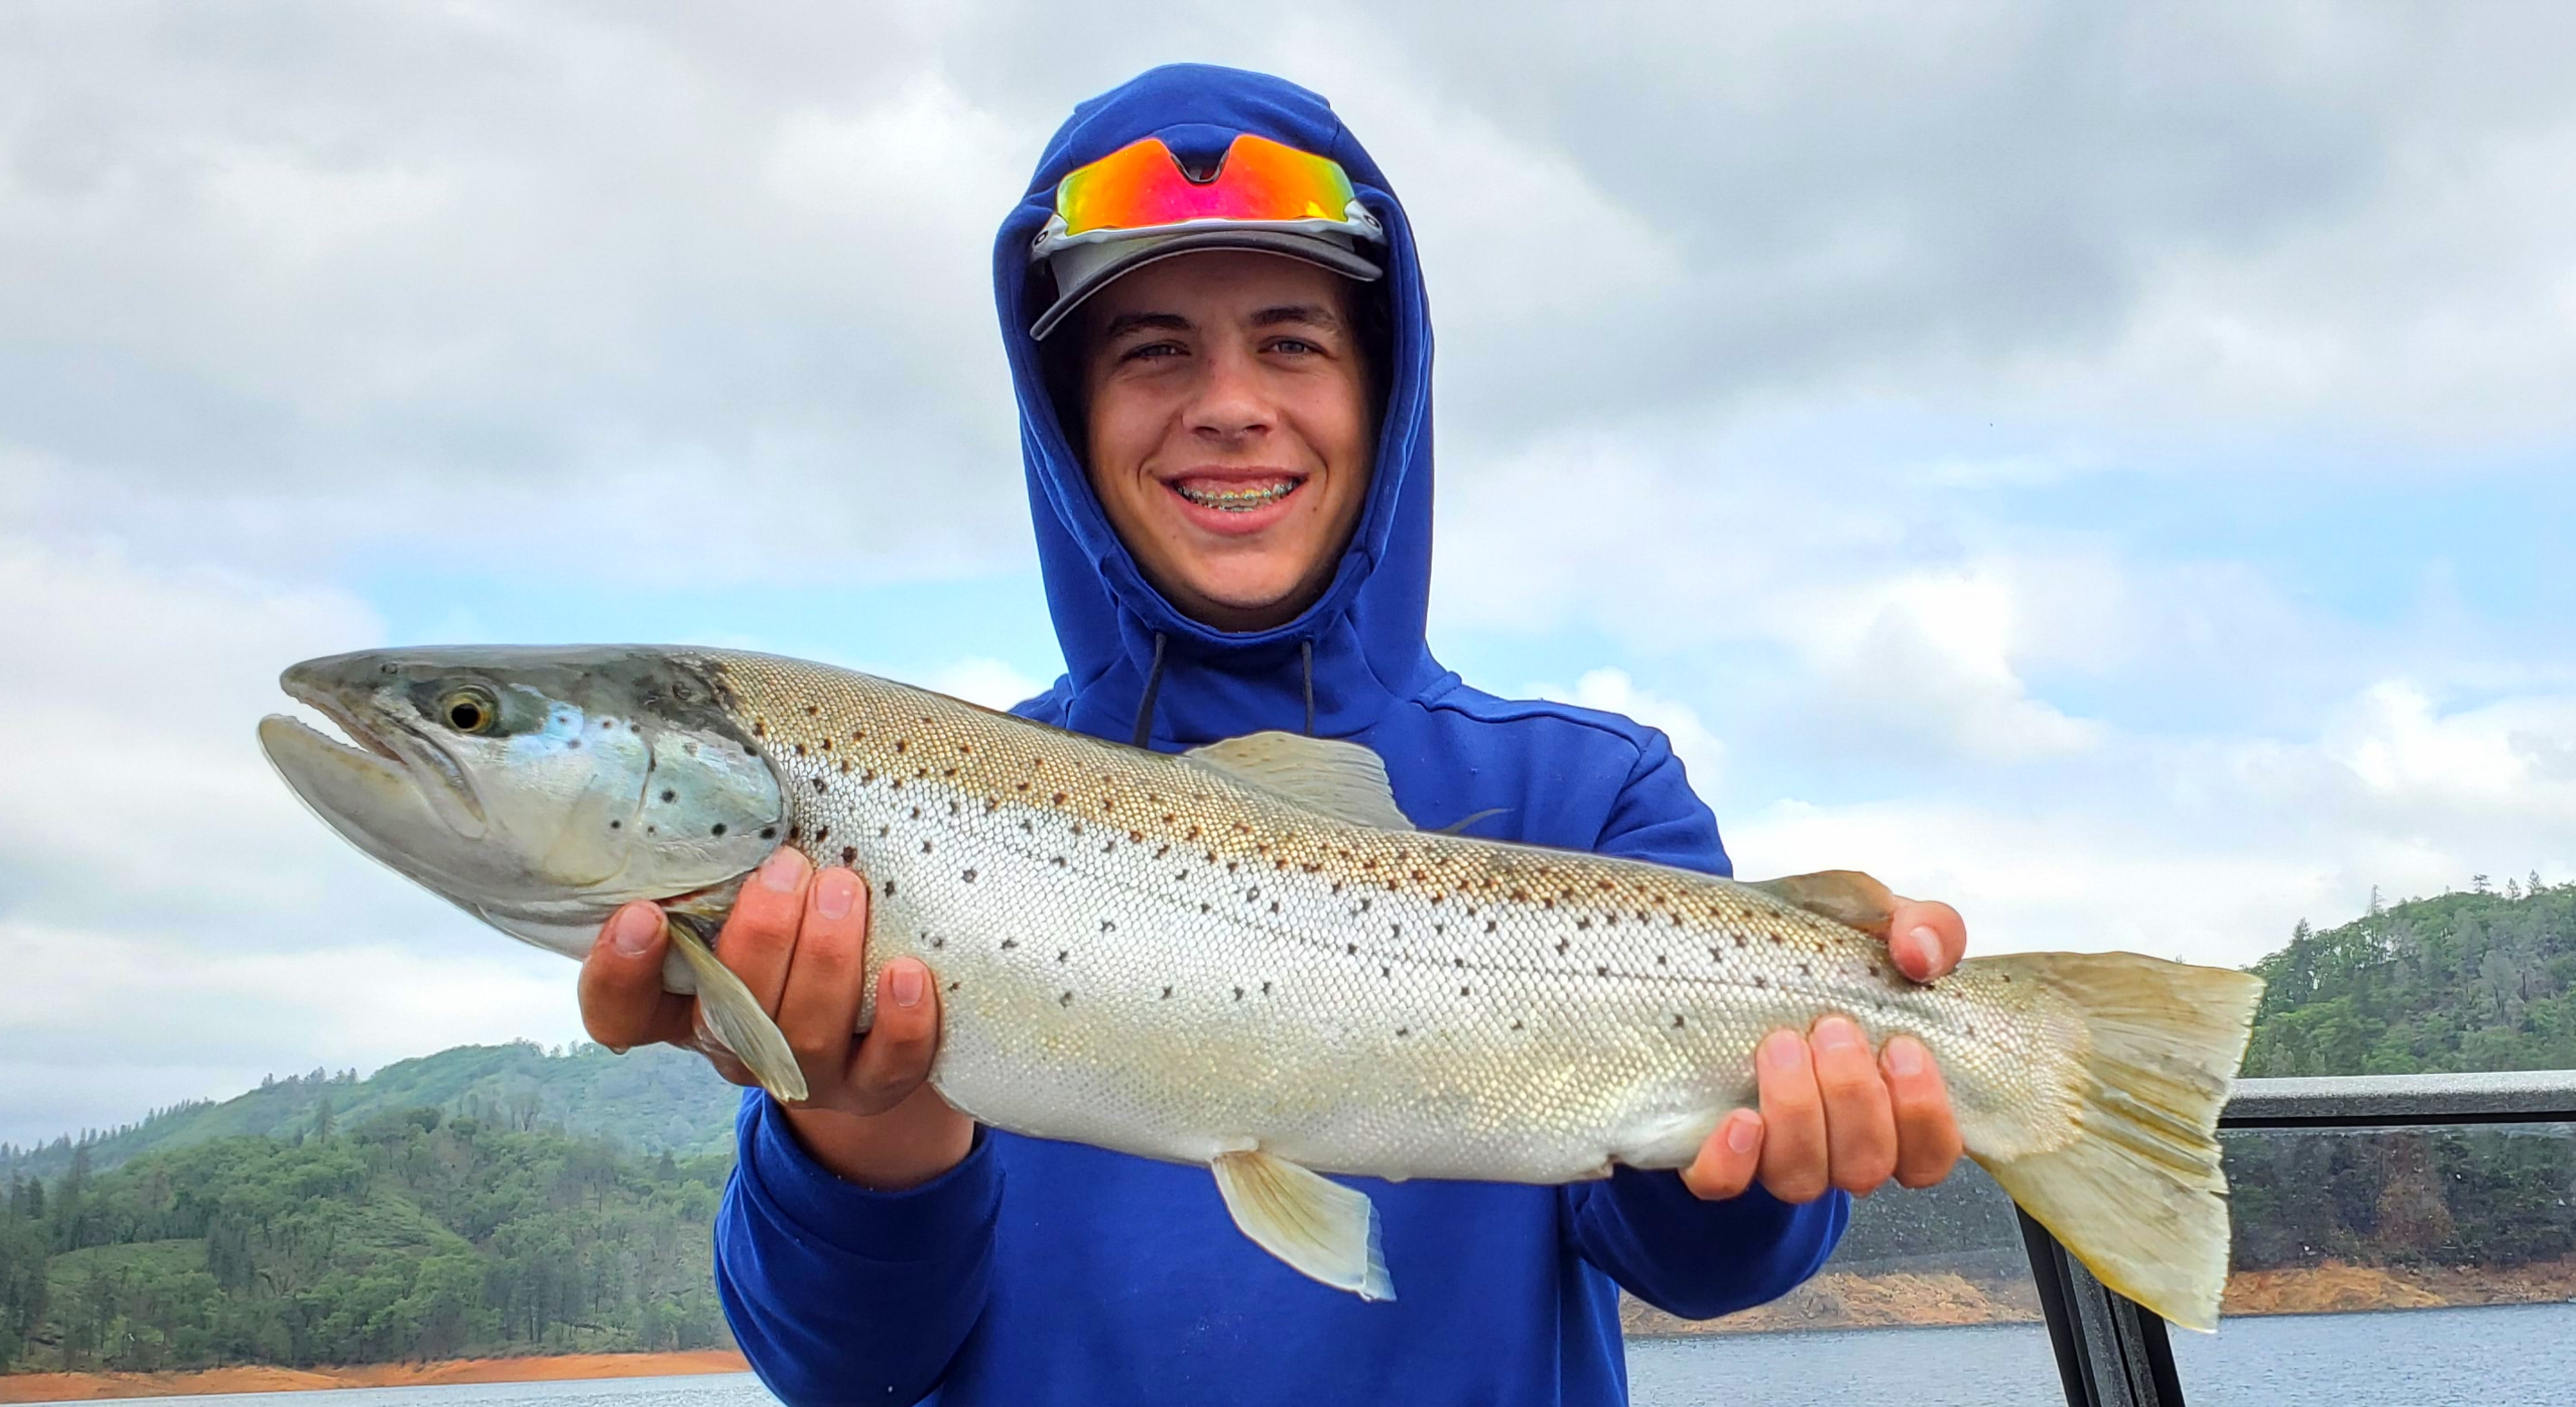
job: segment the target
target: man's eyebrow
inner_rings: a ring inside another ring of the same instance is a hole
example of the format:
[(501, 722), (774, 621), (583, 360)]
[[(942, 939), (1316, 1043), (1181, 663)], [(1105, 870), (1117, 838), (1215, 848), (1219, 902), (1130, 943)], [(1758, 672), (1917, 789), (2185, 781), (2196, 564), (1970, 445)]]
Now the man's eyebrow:
[(1108, 322), (1099, 335), (1102, 341), (1112, 341), (1141, 330), (1153, 330), (1186, 332), (1192, 330), (1192, 324), (1181, 315), (1165, 312), (1129, 312), (1116, 315)]
[(1257, 327), (1265, 327), (1288, 323), (1302, 323), (1312, 326), (1329, 329), (1338, 327), (1340, 320), (1331, 308), (1323, 305), (1301, 304), (1275, 306), (1262, 309), (1252, 315), (1250, 322)]

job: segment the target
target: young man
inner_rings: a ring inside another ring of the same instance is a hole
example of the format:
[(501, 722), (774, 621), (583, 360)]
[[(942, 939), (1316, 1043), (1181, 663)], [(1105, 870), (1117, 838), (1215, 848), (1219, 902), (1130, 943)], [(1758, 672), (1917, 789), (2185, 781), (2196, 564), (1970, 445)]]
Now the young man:
[[(1308, 1283), (1237, 1234), (1204, 1171), (976, 1129), (923, 1083), (937, 1040), (936, 986), (918, 962), (888, 965), (871, 1034), (854, 1041), (867, 917), (864, 884), (783, 850), (745, 890), (718, 951), (770, 1005), (802, 1059), (813, 1097), (795, 1108), (745, 1097), (739, 1166), (717, 1226), (718, 1276), (735, 1332), (764, 1381), (788, 1404), (946, 1402), (1612, 1403), (1626, 1397), (1616, 1287), (1683, 1315), (1710, 1317), (1774, 1297), (1815, 1271), (1840, 1235), (1851, 1192), (1938, 1180), (1960, 1149), (1938, 1073), (1914, 1041), (1871, 1053), (1847, 1019), (1774, 1035), (1756, 1055), (1761, 1107), (1728, 1115), (1685, 1173), (1633, 1171), (1573, 1187), (1369, 1181), (1402, 1297), (1373, 1304)], [(1020, 400), (1030, 495), (1052, 614), (1070, 671), (1022, 714), (1168, 751), (1272, 727), (1353, 740), (1381, 754), (1405, 812), (1428, 827), (1468, 820), (1475, 834), (1726, 871), (1716, 829), (1660, 734), (1612, 714), (1486, 696), (1437, 665), (1422, 638), (1430, 556), (1430, 330), (1410, 231), (1384, 177), (1316, 95), (1259, 75), (1188, 66), (1154, 71), (1075, 111), (996, 243), (997, 295)], [(583, 973), (584, 1016), (602, 1043), (692, 1042), (691, 1005), (659, 991), (659, 918), (639, 905), (613, 918)], [(1898, 965), (1921, 979), (1954, 965), (1965, 937), (1946, 905), (1905, 903), (1891, 930)]]

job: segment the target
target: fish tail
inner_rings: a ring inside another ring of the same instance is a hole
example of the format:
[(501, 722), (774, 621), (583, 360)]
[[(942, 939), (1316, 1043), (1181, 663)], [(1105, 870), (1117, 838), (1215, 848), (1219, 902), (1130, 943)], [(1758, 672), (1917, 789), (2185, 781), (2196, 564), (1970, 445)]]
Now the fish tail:
[(2168, 962), (2138, 955), (2045, 953), (1982, 959), (1977, 963), (2050, 988), (2074, 1006), (2089, 1039), (2068, 1091), (2074, 1135), (2052, 1147), (2007, 1158), (1977, 1158), (2005, 1191), (2109, 1287), (2179, 1326), (2214, 1330), (2229, 1265), (2229, 1224), (2216, 1123), (2246, 1048), (2262, 981), (2249, 973)]

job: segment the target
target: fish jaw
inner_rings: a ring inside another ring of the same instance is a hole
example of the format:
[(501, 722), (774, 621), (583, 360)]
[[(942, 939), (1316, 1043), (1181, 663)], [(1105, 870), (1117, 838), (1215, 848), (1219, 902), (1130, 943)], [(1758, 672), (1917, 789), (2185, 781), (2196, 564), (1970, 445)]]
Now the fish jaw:
[(477, 837), (462, 836), (449, 824), (445, 813), (431, 803), (408, 765), (378, 750), (344, 745), (294, 717), (270, 714), (257, 727), (262, 750), (279, 775), (313, 813), (368, 856), (452, 899), (459, 865), (470, 867)]

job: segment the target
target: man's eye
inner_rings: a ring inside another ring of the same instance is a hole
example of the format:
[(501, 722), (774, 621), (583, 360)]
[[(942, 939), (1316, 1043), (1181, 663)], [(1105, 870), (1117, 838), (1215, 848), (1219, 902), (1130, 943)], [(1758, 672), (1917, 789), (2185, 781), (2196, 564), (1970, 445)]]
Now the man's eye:
[(1322, 350), (1316, 343), (1296, 338), (1281, 338), (1272, 343), (1272, 350), (1301, 354), (1318, 353)]
[(1128, 349), (1118, 357), (1121, 362), (1150, 359), (1159, 359), (1182, 354), (1183, 350), (1176, 344), (1168, 342), (1142, 344)]

